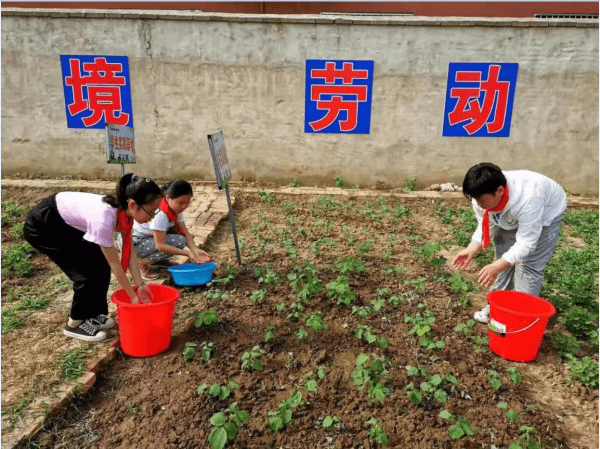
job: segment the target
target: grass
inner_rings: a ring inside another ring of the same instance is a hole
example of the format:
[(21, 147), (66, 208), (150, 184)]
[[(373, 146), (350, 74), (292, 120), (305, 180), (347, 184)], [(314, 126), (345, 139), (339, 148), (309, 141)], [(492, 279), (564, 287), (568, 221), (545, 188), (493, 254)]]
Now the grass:
[(85, 371), (84, 359), (89, 355), (93, 347), (93, 343), (86, 343), (80, 347), (72, 349), (63, 354), (57, 364), (57, 368), (59, 372), (60, 377), (72, 381), (77, 380)]
[(35, 296), (26, 298), (11, 306), (4, 309), (1, 314), (1, 334), (7, 334), (20, 327), (24, 324), (25, 318), (21, 312), (28, 311), (36, 311), (44, 309), (50, 304), (50, 299)]

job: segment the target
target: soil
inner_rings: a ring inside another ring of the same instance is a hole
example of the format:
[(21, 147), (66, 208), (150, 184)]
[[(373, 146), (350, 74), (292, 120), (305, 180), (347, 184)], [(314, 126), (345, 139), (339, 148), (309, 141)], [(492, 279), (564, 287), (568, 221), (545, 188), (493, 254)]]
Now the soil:
[[(432, 267), (427, 259), (414, 255), (413, 250), (422, 244), (454, 240), (450, 228), (441, 224), (431, 199), (348, 196), (340, 197), (277, 195), (268, 200), (256, 193), (236, 193), (236, 226), (244, 263), (230, 283), (198, 287), (180, 287), (181, 297), (177, 304), (171, 343), (167, 351), (150, 358), (134, 358), (122, 353), (102, 371), (90, 392), (80, 397), (25, 446), (73, 448), (186, 448), (209, 447), (210, 418), (234, 402), (251, 416), (227, 447), (315, 448), (320, 447), (359, 448), (379, 447), (365, 423), (373, 417), (389, 438), (389, 447), (414, 448), (459, 448), (506, 447), (519, 439), (521, 425), (536, 429), (533, 440), (549, 448), (598, 448), (598, 395), (578, 385), (567, 387), (567, 374), (549, 339), (555, 329), (547, 329), (536, 361), (521, 364), (505, 360), (453, 328), (468, 321), (485, 302), (485, 293), (480, 290), (467, 294), (473, 305), (460, 305), (461, 293), (454, 292), (446, 280), (453, 272), (449, 264), (459, 248), (454, 245), (440, 252), (448, 259), (444, 266)], [(303, 317), (319, 311), (328, 328), (317, 332), (307, 326), (305, 318), (290, 319), (290, 304), (297, 300), (287, 276), (306, 261), (315, 266), (323, 288), (304, 303)], [(355, 296), (352, 306), (367, 307), (377, 298), (385, 298), (385, 308), (361, 320), (351, 309), (328, 296), (326, 285), (340, 276), (338, 262), (347, 255), (364, 261), (365, 271), (344, 273)], [(367, 387), (361, 390), (351, 380), (360, 353), (383, 362), (388, 371), (382, 380), (391, 392), (383, 402), (369, 397)], [(408, 392), (426, 380), (423, 376), (408, 376), (408, 367), (426, 368), (431, 375), (455, 375), (457, 383), (442, 382), (448, 400), (444, 405), (422, 391), (423, 401), (417, 406), (410, 403)], [(229, 222), (222, 223), (207, 247), (222, 276), (237, 266)], [(424, 314), (426, 309), (436, 317), (430, 331), (436, 339), (445, 341), (444, 349), (424, 349), (405, 318)], [(269, 414), (296, 391), (302, 391), (303, 403), (294, 409), (291, 421), (276, 433), (269, 428)], [(454, 440), (448, 428), (457, 422), (438, 417), (442, 409), (469, 420), (475, 434)], [(226, 400), (196, 393), (199, 385), (226, 385), (231, 379), (239, 385)], [(264, 351), (262, 372), (242, 369), (242, 355), (257, 345)], [(385, 350), (353, 336), (360, 324), (369, 326), (378, 339), (385, 336), (390, 346)], [(197, 329), (193, 312), (215, 308), (220, 322)], [(35, 256), (36, 276), (59, 273), (41, 256)], [(204, 341), (216, 344), (207, 364), (201, 360), (199, 349)], [(503, 383), (497, 391), (490, 387), (488, 370), (497, 370)], [(187, 342), (198, 343), (196, 354), (190, 362), (181, 354)], [(2, 340), (3, 361), (17, 356), (19, 348), (5, 346), (6, 336)], [(524, 379), (518, 386), (509, 380), (508, 367), (517, 367)], [(2, 407), (19, 400), (19, 394), (10, 393), (13, 401), (5, 401), (5, 366), (3, 362)], [(265, 268), (270, 268), (282, 281), (278, 284), (265, 284)], [(484, 325), (473, 326), (473, 336), (485, 339), (489, 333)], [(339, 423), (326, 430), (321, 424), (326, 416), (337, 416)], [(265, 300), (252, 302), (251, 293), (266, 288)], [(409, 217), (393, 218), (398, 205), (411, 211)], [(292, 259), (283, 241), (291, 239), (298, 258)], [(507, 422), (507, 410), (518, 411), (518, 423)], [(479, 268), (473, 264), (463, 275), (473, 280)], [(275, 337), (265, 344), (264, 333), (272, 325)], [(229, 293), (227, 299), (213, 299), (216, 290)], [(300, 340), (296, 334), (302, 325), (309, 336)], [(316, 392), (306, 388), (310, 379), (318, 381)], [(33, 349), (32, 359), (42, 355), (42, 344)], [(390, 295), (404, 298), (396, 305), (389, 303)], [(322, 379), (315, 374), (323, 367), (327, 375)], [(389, 209), (379, 220), (377, 216), (383, 206)], [(496, 406), (506, 401), (508, 409)], [(285, 302), (282, 313), (276, 309)]]

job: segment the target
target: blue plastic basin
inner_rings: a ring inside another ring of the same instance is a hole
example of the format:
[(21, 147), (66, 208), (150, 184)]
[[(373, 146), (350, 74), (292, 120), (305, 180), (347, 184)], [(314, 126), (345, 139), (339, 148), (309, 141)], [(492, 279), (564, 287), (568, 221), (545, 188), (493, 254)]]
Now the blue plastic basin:
[(201, 285), (210, 282), (212, 279), (213, 272), (217, 265), (211, 262), (207, 262), (203, 264), (190, 263), (177, 265), (168, 268), (168, 270), (172, 275), (174, 283), (181, 286), (196, 285)]

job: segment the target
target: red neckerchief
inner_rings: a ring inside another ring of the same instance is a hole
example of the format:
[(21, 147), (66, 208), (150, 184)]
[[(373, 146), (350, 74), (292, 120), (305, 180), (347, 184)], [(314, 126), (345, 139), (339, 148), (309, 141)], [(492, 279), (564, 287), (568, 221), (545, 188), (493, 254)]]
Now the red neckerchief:
[(169, 207), (168, 203), (164, 197), (159, 205), (159, 209), (165, 213), (170, 221), (174, 223), (175, 228), (175, 232), (177, 233), (185, 236), (185, 234), (180, 228), (178, 222), (178, 218), (174, 211)]
[(508, 183), (505, 187), (505, 190), (500, 202), (495, 208), (487, 209), (484, 212), (482, 224), (482, 245), (484, 246), (484, 250), (488, 248), (490, 241), (489, 216), (489, 212), (496, 212), (501, 210), (505, 207), (508, 202), (509, 198), (509, 190)]
[(123, 241), (121, 261), (121, 265), (125, 274), (128, 268), (131, 254), (132, 240), (132, 235), (133, 219), (126, 215), (126, 211), (118, 210), (117, 215), (117, 223), (118, 231), (123, 233)]
[(508, 185), (507, 183), (504, 189), (504, 193), (497, 206), (492, 209), (486, 209), (483, 213), (483, 220), (481, 224), (481, 229), (482, 233), (481, 238), (481, 243), (486, 250), (490, 243), (490, 212), (497, 212), (501, 210), (505, 207), (508, 202)]

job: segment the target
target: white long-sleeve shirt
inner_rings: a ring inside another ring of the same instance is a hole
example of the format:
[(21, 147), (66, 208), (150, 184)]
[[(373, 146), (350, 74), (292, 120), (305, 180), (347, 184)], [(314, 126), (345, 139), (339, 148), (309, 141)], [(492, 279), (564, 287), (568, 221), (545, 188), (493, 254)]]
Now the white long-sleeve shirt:
[[(535, 250), (543, 227), (549, 225), (567, 209), (566, 195), (562, 187), (550, 178), (535, 172), (524, 170), (503, 172), (509, 189), (509, 201), (502, 211), (490, 212), (490, 237), (493, 242), (493, 237), (498, 228), (509, 230), (517, 229), (515, 244), (505, 253), (501, 257), (512, 265), (519, 263)], [(472, 203), (478, 222), (478, 226), (472, 237), (472, 242), (481, 243), (482, 237), (482, 222), (484, 211), (473, 198)]]

